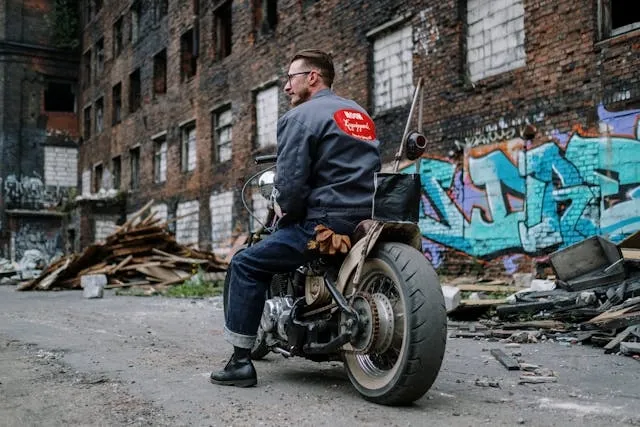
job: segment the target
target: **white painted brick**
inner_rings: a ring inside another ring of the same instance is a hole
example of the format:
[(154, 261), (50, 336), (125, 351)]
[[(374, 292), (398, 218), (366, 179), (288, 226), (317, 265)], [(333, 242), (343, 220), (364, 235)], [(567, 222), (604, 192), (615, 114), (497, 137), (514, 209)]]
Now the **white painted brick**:
[(233, 191), (222, 192), (224, 193), (212, 194), (210, 197), (211, 227), (211, 238), (212, 248), (214, 252), (223, 255), (227, 253), (230, 247), (230, 238), (232, 234), (233, 220)]

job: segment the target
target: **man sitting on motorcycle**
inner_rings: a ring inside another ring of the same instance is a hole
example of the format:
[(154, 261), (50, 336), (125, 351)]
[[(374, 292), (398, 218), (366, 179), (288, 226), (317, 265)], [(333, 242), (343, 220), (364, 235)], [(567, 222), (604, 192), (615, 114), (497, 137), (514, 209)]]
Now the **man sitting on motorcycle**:
[(257, 374), (249, 356), (255, 341), (265, 301), (265, 294), (274, 274), (293, 271), (310, 259), (307, 245), (315, 236), (315, 226), (322, 224), (339, 234), (350, 235), (360, 221), (371, 217), (374, 188), (374, 173), (380, 170), (381, 164), (379, 146), (373, 121), (364, 109), (355, 102), (338, 96), (331, 89), (335, 74), (333, 61), (330, 55), (318, 50), (303, 50), (295, 55), (290, 63), (284, 89), (293, 107), (277, 121), (277, 162), (274, 194), (276, 211), (282, 214), (275, 232), (256, 244), (238, 253), (232, 258), (229, 268), (229, 297), (224, 335), (226, 340), (234, 346), (234, 353), (222, 371), (211, 373), (211, 381), (217, 384), (250, 387), (257, 383)]

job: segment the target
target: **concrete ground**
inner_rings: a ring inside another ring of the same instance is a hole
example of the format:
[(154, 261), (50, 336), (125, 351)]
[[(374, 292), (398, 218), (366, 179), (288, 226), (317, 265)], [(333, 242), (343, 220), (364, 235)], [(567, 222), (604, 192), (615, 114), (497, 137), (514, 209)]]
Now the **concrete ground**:
[[(630, 357), (603, 354), (602, 349), (556, 343), (525, 344), (518, 348), (506, 348), (503, 343), (450, 338), (443, 368), (433, 388), (411, 407), (397, 408), (382, 407), (363, 400), (352, 387), (340, 363), (318, 363), (272, 355), (256, 364), (260, 381), (256, 388), (242, 389), (214, 386), (207, 381), (211, 370), (222, 367), (231, 350), (222, 338), (223, 316), (219, 299), (187, 300), (152, 297), (122, 297), (107, 291), (104, 299), (86, 300), (79, 291), (17, 293), (13, 287), (1, 286), (0, 297), (0, 426), (55, 425), (148, 425), (277, 426), (289, 424), (301, 426), (466, 426), (489, 425), (569, 426), (640, 425), (640, 364)], [(557, 383), (518, 385), (519, 371), (508, 371), (489, 354), (490, 348), (502, 348), (506, 353), (519, 352), (526, 362), (554, 370), (558, 377)]]

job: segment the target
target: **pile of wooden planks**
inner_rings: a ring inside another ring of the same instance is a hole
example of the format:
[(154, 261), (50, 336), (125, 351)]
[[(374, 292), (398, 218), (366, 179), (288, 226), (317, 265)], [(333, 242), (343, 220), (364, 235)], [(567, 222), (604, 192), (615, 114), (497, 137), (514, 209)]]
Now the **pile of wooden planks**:
[(153, 200), (133, 215), (111, 235), (107, 237), (105, 243), (92, 245), (86, 248), (82, 254), (72, 254), (51, 264), (36, 279), (20, 284), (16, 290), (81, 289), (81, 276), (86, 275), (105, 274), (108, 280), (107, 288), (139, 286), (152, 287), (156, 290), (161, 291), (172, 285), (182, 283), (199, 270), (209, 273), (226, 271), (228, 263), (211, 253), (199, 251), (178, 244), (167, 228), (167, 223), (156, 217), (154, 211), (143, 217)]

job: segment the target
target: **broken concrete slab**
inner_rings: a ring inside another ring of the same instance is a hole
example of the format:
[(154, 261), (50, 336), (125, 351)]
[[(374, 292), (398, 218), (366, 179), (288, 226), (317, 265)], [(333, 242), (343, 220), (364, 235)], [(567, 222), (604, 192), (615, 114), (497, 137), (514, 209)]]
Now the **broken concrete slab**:
[(457, 287), (449, 286), (442, 286), (442, 290), (445, 300), (445, 307), (447, 312), (450, 312), (454, 310), (460, 305), (461, 299), (461, 295), (460, 291)]
[(98, 274), (96, 275), (87, 275), (81, 276), (81, 285), (83, 289), (83, 296), (88, 299), (97, 298), (102, 298), (103, 296), (104, 288), (107, 284), (107, 279), (106, 275), (102, 274)]
[(620, 343), (620, 352), (625, 355), (640, 355), (640, 342), (624, 342)]
[(529, 383), (533, 384), (548, 383), (557, 382), (558, 378), (554, 376), (535, 376), (524, 375), (519, 378), (518, 384), (525, 384)]
[(516, 359), (510, 356), (509, 356), (500, 349), (491, 349), (490, 351), (491, 355), (495, 357), (501, 364), (509, 370), (520, 370), (520, 365)]

